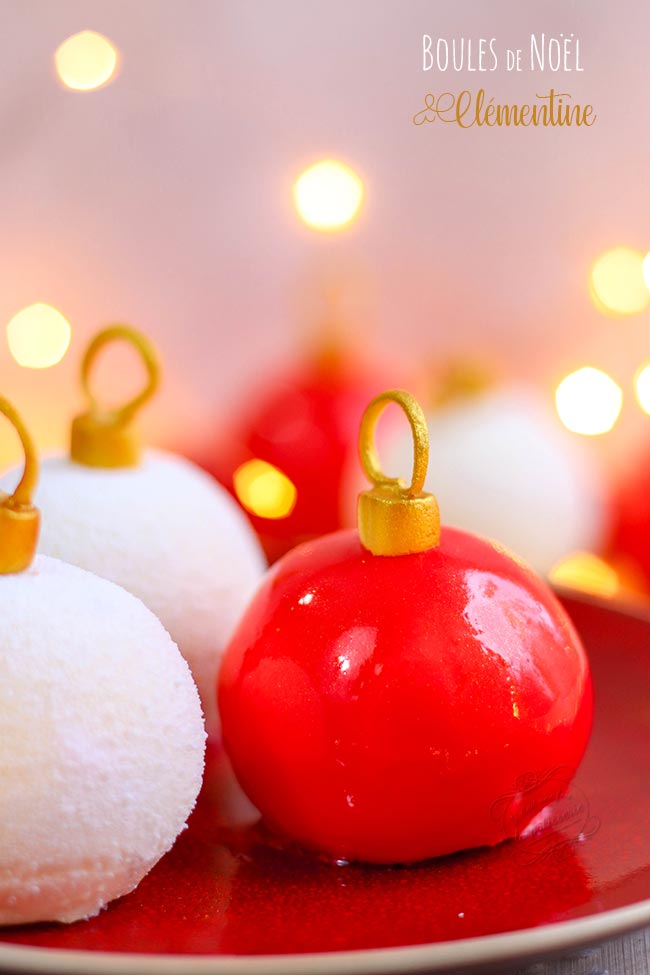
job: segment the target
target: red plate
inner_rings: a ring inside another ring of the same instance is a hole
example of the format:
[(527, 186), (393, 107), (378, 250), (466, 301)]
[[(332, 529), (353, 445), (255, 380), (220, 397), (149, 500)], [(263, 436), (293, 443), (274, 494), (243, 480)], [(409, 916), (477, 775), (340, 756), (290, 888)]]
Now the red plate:
[(211, 754), (203, 795), (186, 831), (171, 852), (133, 892), (94, 919), (69, 926), (44, 925), (1, 930), (0, 971), (76, 973), (165, 972), (315, 973), (432, 971), (528, 958), (600, 940), (650, 921), (650, 617), (633, 616), (575, 598), (564, 599), (589, 651), (596, 689), (596, 722), (589, 750), (569, 796), (552, 807), (548, 823), (534, 835), (487, 850), (472, 851), (410, 868), (377, 868), (332, 865), (270, 846), (258, 830), (232, 827), (232, 797), (224, 792), (224, 766), (218, 753)]

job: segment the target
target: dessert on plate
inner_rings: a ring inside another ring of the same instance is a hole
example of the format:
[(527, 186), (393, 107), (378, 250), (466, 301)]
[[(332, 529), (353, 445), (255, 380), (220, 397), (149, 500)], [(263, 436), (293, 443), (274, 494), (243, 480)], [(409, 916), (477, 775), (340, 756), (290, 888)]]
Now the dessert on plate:
[[(560, 798), (580, 762), (589, 738), (592, 718), (591, 674), (583, 648), (570, 620), (549, 588), (530, 568), (495, 543), (453, 528), (441, 528), (436, 499), (422, 491), (429, 461), (426, 422), (418, 403), (404, 391), (390, 391), (373, 400), (364, 414), (360, 436), (361, 461), (374, 488), (359, 497), (358, 531), (340, 531), (294, 549), (270, 570), (239, 625), (224, 656), (219, 678), (219, 700), (224, 742), (242, 787), (272, 829), (284, 838), (331, 858), (389, 864), (411, 862), (475, 847), (490, 846), (523, 833), (551, 800)], [(378, 417), (390, 401), (400, 404), (410, 423), (415, 444), (412, 484), (382, 474), (373, 439)]]
[(205, 732), (198, 694), (186, 662), (158, 619), (135, 597), (114, 584), (81, 569), (45, 556), (34, 556), (41, 519), (32, 502), (38, 467), (29, 435), (10, 405), (0, 398), (0, 411), (11, 419), (23, 440), (26, 459), (24, 472), (13, 494), (0, 497), (0, 924), (76, 920), (94, 915), (107, 903), (133, 889), (182, 832), (202, 784)]

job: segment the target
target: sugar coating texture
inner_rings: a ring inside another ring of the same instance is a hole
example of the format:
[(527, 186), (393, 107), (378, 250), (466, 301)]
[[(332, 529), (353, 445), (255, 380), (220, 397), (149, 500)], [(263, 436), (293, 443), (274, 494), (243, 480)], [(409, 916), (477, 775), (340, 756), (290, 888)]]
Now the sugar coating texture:
[(52, 920), (68, 922), (94, 915), (110, 901), (132, 890), (167, 850), (184, 827), (200, 789), (204, 762), (205, 734), (199, 698), (186, 662), (159, 621), (139, 600), (113, 584), (77, 568), (40, 555), (27, 572), (0, 578), (0, 925)]
[[(87, 569), (120, 585), (140, 598), (162, 621), (189, 664), (201, 695), (208, 731), (217, 731), (216, 678), (219, 658), (266, 566), (260, 546), (244, 514), (227, 492), (199, 468), (176, 455), (148, 449), (138, 468), (96, 469), (74, 463), (64, 456), (44, 460), (35, 499), (43, 514), (39, 551)], [(0, 487), (12, 491), (18, 479), (17, 471), (0, 479)]]

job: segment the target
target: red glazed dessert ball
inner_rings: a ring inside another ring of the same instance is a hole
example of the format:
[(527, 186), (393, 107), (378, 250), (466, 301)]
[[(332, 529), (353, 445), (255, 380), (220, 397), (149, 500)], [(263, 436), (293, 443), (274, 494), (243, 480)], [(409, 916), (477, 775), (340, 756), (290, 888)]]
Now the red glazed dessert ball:
[(277, 383), (257, 397), (238, 430), (234, 431), (228, 447), (210, 458), (202, 458), (201, 463), (231, 491), (244, 508), (259, 537), (268, 559), (272, 562), (299, 543), (342, 527), (340, 498), (343, 476), (349, 465), (351, 450), (365, 405), (377, 388), (363, 372), (342, 357), (322, 355)]
[[(268, 574), (228, 647), (220, 673), (219, 698), (225, 744), (240, 782), (271, 828), (289, 840), (330, 857), (381, 863), (411, 862), (497, 842), (518, 835), (568, 783), (585, 750), (592, 722), (592, 693), (588, 662), (571, 622), (543, 580), (495, 544), (450, 527), (440, 530), (436, 499), (421, 492), (427, 463), (426, 425), (415, 400), (398, 390), (379, 397), (368, 408), (362, 426), (362, 456), (375, 488), (360, 497), (359, 531), (337, 532), (289, 552)], [(371, 434), (378, 415), (390, 398), (402, 404), (410, 419), (416, 444), (413, 484), (409, 488), (379, 472)]]

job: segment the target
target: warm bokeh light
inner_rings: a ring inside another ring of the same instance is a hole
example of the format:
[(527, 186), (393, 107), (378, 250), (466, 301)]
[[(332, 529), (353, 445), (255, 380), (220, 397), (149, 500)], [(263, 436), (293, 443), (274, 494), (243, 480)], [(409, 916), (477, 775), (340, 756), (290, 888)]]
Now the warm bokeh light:
[(54, 56), (55, 65), (58, 76), (65, 86), (73, 90), (82, 91), (91, 91), (106, 85), (114, 75), (118, 57), (116, 48), (106, 37), (94, 31), (84, 30), (67, 38), (57, 49)]
[(309, 167), (299, 176), (294, 185), (294, 202), (301, 218), (308, 226), (325, 231), (333, 231), (341, 228), (350, 223), (358, 213), (364, 194), (363, 182), (353, 169), (341, 162), (327, 158)]
[(639, 404), (645, 413), (650, 414), (650, 363), (647, 363), (637, 371), (634, 381), (635, 392)]
[(233, 478), (235, 492), (242, 505), (249, 511), (257, 516), (269, 519), (281, 519), (287, 517), (295, 507), (297, 492), (293, 483), (284, 473), (271, 464), (259, 459), (253, 459), (246, 462), (235, 471)]
[(20, 310), (8, 323), (6, 331), (10, 353), (19, 365), (30, 368), (39, 369), (51, 367), (61, 361), (68, 349), (71, 338), (71, 328), (69, 322), (55, 307), (42, 303), (37, 303)]
[(644, 258), (640, 251), (620, 246), (612, 249), (601, 256), (594, 264), (591, 274), (591, 293), (597, 307), (609, 313), (624, 315), (634, 314), (643, 310), (650, 301), (650, 292), (644, 276)]
[(619, 594), (620, 586), (619, 578), (615, 569), (605, 561), (593, 553), (581, 551), (570, 554), (554, 566), (549, 575), (550, 581), (555, 585), (574, 589), (607, 598), (613, 598)]
[(644, 278), (647, 288), (650, 289), (650, 252), (648, 252), (643, 259), (642, 268)]
[(597, 435), (606, 433), (613, 428), (621, 412), (623, 396), (621, 389), (613, 379), (601, 370), (590, 367), (583, 367), (565, 377), (556, 389), (555, 400), (558, 414), (563, 424), (573, 432), (585, 435)]

